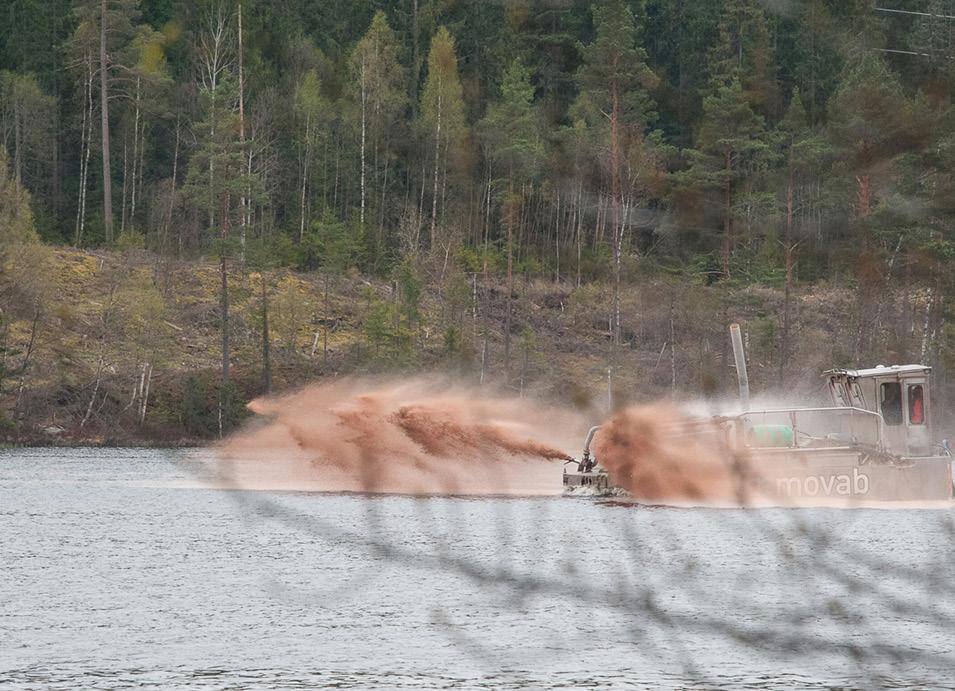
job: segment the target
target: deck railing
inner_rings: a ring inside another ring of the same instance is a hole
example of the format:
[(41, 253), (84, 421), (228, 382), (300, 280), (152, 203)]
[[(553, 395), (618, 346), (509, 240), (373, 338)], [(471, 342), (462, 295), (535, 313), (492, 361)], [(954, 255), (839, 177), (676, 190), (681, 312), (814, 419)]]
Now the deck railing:
[[(816, 407), (812, 408), (790, 408), (749, 411), (722, 419), (734, 427), (738, 443), (749, 446), (754, 430), (771, 426), (787, 427), (791, 432), (791, 441), (788, 448), (808, 448), (822, 446), (836, 446), (865, 445), (884, 450), (884, 420), (881, 414), (857, 407)], [(783, 446), (781, 443), (770, 446)]]

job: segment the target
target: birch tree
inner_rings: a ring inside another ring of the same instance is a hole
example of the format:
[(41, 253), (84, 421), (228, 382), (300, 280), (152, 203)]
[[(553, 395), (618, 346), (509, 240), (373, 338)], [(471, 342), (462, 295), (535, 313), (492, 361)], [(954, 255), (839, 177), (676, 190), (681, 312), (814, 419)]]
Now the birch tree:
[(232, 423), (228, 418), (232, 411), (230, 369), (230, 338), (228, 265), (230, 234), (236, 203), (248, 189), (239, 124), (237, 88), (234, 72), (235, 49), (231, 18), (221, 5), (217, 5), (208, 13), (196, 47), (200, 103), (204, 118), (196, 127), (201, 136), (190, 161), (185, 190), (198, 209), (207, 213), (209, 233), (216, 238), (220, 272), (220, 312), (222, 352), (218, 418), (220, 436)]
[(324, 106), (318, 74), (314, 68), (306, 72), (296, 90), (295, 99), (295, 110), (298, 132), (299, 166), (300, 170), (299, 181), (299, 210), (298, 241), (302, 244), (308, 222), (308, 193), (314, 158), (322, 129), (322, 117)]
[[(540, 135), (540, 124), (533, 106), (534, 87), (531, 83), (529, 71), (518, 58), (510, 65), (503, 78), (500, 100), (490, 105), (487, 114), (478, 127), (487, 150), (488, 159), (492, 167), (504, 174), (503, 183), (502, 224), (506, 230), (507, 272), (504, 335), (505, 378), (510, 379), (512, 298), (513, 290), (513, 239), (524, 202), (525, 184), (535, 181), (543, 154), (543, 145)], [(519, 183), (521, 192), (516, 190)]]
[(605, 173), (609, 181), (613, 228), (613, 282), (611, 376), (621, 338), (620, 297), (620, 276), (624, 234), (627, 221), (626, 211), (633, 203), (629, 194), (624, 198), (622, 161), (627, 157), (626, 147), (628, 140), (641, 138), (649, 120), (653, 117), (653, 104), (649, 93), (659, 81), (647, 63), (647, 54), (640, 41), (643, 17), (637, 18), (623, 0), (610, 0), (592, 7), (596, 34), (593, 43), (581, 47), (584, 61), (579, 73), (582, 95), (603, 117), (606, 127)]
[(379, 238), (383, 229), (385, 201), (388, 189), (393, 144), (401, 115), (407, 106), (407, 82), (406, 71), (398, 60), (400, 45), (383, 12), (377, 11), (367, 32), (357, 44), (351, 55), (351, 65), (357, 100), (360, 106), (360, 223), (364, 226), (369, 193), (367, 189), (367, 157), (372, 157), (371, 178), (375, 182), (377, 205), (379, 211)]
[(44, 94), (34, 76), (2, 71), (0, 75), (0, 137), (9, 155), (11, 173), (17, 190), (27, 183), (33, 190), (44, 186), (43, 177), (49, 178), (52, 173), (50, 158), (54, 111), (56, 105), (51, 97)]
[(428, 73), (422, 94), (421, 117), (422, 130), (430, 141), (428, 145), (433, 155), (430, 226), (430, 243), (435, 241), (439, 212), (439, 181), (447, 175), (447, 159), (450, 149), (460, 141), (466, 126), (462, 86), (459, 74), (454, 39), (446, 27), (441, 26), (433, 38), (428, 58)]
[(102, 167), (103, 213), (104, 234), (106, 242), (112, 242), (114, 236), (113, 229), (112, 173), (111, 158), (110, 100), (118, 69), (125, 62), (117, 57), (126, 49), (135, 33), (135, 25), (139, 18), (139, 0), (78, 0), (74, 5), (74, 15), (78, 25), (74, 35), (74, 41), (85, 41), (96, 40), (95, 68), (98, 79), (100, 142)]

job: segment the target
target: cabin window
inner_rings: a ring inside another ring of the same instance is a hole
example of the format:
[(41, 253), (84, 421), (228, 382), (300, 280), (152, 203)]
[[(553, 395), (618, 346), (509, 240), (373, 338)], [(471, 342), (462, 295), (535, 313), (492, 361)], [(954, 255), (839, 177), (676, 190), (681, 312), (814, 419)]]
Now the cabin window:
[(892, 426), (900, 425), (902, 422), (902, 407), (901, 384), (896, 382), (891, 383), (881, 383), (880, 392), (881, 411), (886, 424)]
[(908, 399), (909, 421), (911, 425), (925, 425), (924, 397), (922, 385), (909, 385), (908, 390)]
[(838, 406), (846, 406), (850, 405), (849, 400), (846, 394), (846, 388), (841, 381), (832, 378), (830, 381), (830, 391), (834, 404)]

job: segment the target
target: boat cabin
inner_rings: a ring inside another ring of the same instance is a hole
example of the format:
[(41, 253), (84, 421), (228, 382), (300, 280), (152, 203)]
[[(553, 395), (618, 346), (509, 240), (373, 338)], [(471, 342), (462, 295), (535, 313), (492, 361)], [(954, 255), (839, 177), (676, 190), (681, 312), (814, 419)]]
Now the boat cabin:
[(874, 368), (854, 370), (836, 369), (825, 372), (830, 396), (835, 406), (861, 408), (881, 415), (884, 423), (883, 438), (888, 451), (903, 456), (930, 456), (934, 453), (932, 439), (929, 379), (931, 368), (925, 365), (912, 364), (908, 365), (879, 366)]

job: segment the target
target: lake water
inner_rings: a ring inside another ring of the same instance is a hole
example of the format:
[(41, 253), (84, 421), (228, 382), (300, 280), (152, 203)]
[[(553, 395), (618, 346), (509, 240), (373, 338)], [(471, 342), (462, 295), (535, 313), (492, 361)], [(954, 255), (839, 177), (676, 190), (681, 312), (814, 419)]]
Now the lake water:
[(202, 483), (202, 462), (193, 454), (160, 450), (0, 450), (0, 688), (556, 688), (955, 688), (955, 524), (950, 510), (721, 510), (656, 508), (565, 498), (410, 498), (212, 489)]

